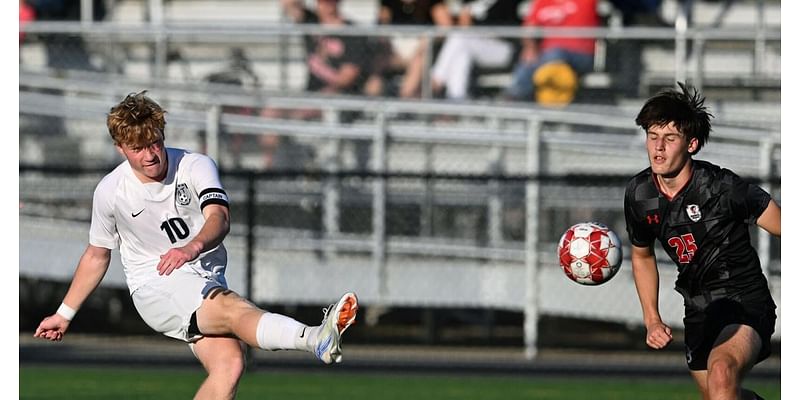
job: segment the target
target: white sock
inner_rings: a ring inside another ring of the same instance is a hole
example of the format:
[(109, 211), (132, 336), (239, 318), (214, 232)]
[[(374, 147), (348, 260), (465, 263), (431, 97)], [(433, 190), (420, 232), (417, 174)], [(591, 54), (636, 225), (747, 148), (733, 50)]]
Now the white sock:
[[(301, 323), (289, 317), (279, 314), (265, 312), (260, 319), (257, 328), (256, 337), (260, 348), (267, 350), (304, 350), (309, 351), (308, 346), (306, 343), (312, 329)], [(303, 334), (302, 338), (299, 336)]]

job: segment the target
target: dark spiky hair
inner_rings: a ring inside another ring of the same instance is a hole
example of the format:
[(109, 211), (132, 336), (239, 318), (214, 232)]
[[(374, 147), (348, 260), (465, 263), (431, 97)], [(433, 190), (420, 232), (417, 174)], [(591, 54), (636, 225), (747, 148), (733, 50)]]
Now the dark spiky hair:
[(686, 136), (689, 140), (693, 138), (698, 139), (698, 146), (691, 154), (697, 154), (707, 141), (711, 132), (710, 119), (714, 116), (708, 112), (704, 104), (705, 98), (699, 94), (696, 89), (681, 82), (676, 82), (681, 90), (672, 89), (663, 91), (647, 100), (634, 121), (647, 132), (651, 126), (663, 126), (673, 123), (678, 131)]

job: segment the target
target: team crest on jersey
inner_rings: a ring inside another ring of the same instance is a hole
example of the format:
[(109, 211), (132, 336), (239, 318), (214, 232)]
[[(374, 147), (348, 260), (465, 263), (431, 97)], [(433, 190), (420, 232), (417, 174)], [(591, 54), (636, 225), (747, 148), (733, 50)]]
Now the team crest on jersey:
[(187, 185), (185, 183), (177, 184), (176, 193), (176, 199), (178, 204), (184, 206), (190, 204), (191, 198)]
[(695, 204), (692, 204), (687, 206), (686, 211), (689, 218), (694, 222), (695, 222), (699, 221), (702, 217), (701, 211), (699, 206)]

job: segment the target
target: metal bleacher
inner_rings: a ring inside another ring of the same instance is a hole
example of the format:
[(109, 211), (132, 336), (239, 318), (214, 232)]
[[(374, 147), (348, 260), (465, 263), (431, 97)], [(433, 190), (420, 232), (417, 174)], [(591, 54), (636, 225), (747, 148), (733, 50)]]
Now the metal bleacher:
[[(526, 345), (534, 346), (537, 314), (569, 315), (632, 324), (641, 323), (638, 303), (617, 301), (622, 296), (635, 297), (630, 276), (621, 277), (592, 292), (593, 301), (605, 304), (589, 314), (579, 303), (589, 295), (576, 285), (566, 283), (551, 254), (564, 223), (576, 215), (619, 215), (621, 188), (600, 182), (577, 185), (562, 182), (546, 183), (510, 179), (521, 176), (564, 176), (568, 174), (632, 174), (644, 168), (643, 138), (633, 119), (649, 91), (674, 85), (675, 78), (691, 78), (709, 86), (708, 104), (715, 115), (712, 145), (703, 150), (703, 159), (734, 167), (742, 175), (767, 180), (780, 176), (780, 62), (780, 30), (773, 25), (781, 4), (768, 0), (764, 26), (739, 26), (757, 2), (735, 1), (723, 26), (712, 30), (694, 28), (678, 33), (672, 28), (607, 27), (589, 32), (600, 40), (640, 40), (644, 42), (641, 94), (598, 102), (576, 102), (560, 109), (484, 98), (456, 103), (433, 99), (406, 100), (352, 96), (331, 96), (302, 92), (305, 73), (299, 35), (321, 31), (320, 27), (283, 24), (276, 1), (116, 0), (108, 21), (97, 23), (34, 23), (26, 27), (32, 40), (21, 46), (19, 76), (20, 164), (107, 167), (119, 161), (103, 126), (105, 112), (125, 94), (145, 89), (168, 110), (168, 144), (210, 154), (225, 171), (235, 170), (224, 132), (236, 132), (252, 140), (274, 131), (314, 150), (312, 170), (330, 172), (358, 170), (376, 174), (416, 174), (416, 180), (365, 180), (338, 192), (324, 181), (307, 182), (280, 180), (264, 183), (257, 200), (260, 207), (315, 204), (324, 210), (323, 232), (281, 227), (260, 227), (252, 296), (256, 301), (316, 304), (336, 295), (330, 287), (309, 287), (312, 274), (347, 268), (363, 302), (388, 306), (491, 307), (525, 312)], [(86, 204), (91, 201), (93, 176), (70, 181), (35, 173), (20, 175), (20, 272), (68, 280), (84, 231), (76, 221), (88, 219)], [(436, 186), (436, 202), (452, 208), (467, 206), (481, 209), (487, 223), (451, 227), (454, 236), (387, 235), (381, 200), (422, 206), (433, 197), (425, 174), (454, 176)], [(49, 67), (38, 34), (80, 34), (87, 42), (98, 71), (55, 70)], [(372, 26), (377, 2), (362, 0), (342, 1), (343, 12), (360, 23), (344, 34), (373, 35), (442, 34), (425, 27), (405, 29)], [(289, 121), (235, 113), (228, 108), (266, 108), (322, 108), (322, 121)], [(243, 85), (211, 83), (205, 77), (231, 68), (233, 50), (243, 51), (257, 82)], [(343, 232), (336, 219), (348, 201), (359, 202), (372, 223), (364, 232)], [(681, 37), (705, 43), (686, 54), (709, 57), (703, 64), (676, 63)], [(758, 237), (771, 278), (779, 293), (780, 263), (763, 234)], [(232, 263), (244, 263), (242, 226), (235, 226), (229, 239)], [(518, 211), (515, 223), (523, 225), (524, 239), (503, 235), (504, 210)], [(262, 172), (260, 149), (251, 145), (238, 167)], [(499, 182), (470, 181), (465, 175), (509, 177), (507, 192), (492, 189)], [(665, 299), (664, 319), (679, 324), (681, 303)], [(703, 25), (716, 8), (699, 1), (694, 20)], [(241, 201), (248, 192), (234, 179), (229, 187), (232, 198)], [(616, 93), (613, 78), (596, 81), (603, 94)], [(359, 111), (360, 117), (350, 124), (337, 118), (343, 111)], [(487, 34), (523, 35), (519, 29), (481, 31)], [(50, 135), (53, 120), (63, 123), (64, 134)], [(662, 279), (662, 292), (671, 292), (672, 279)], [(358, 164), (366, 144), (368, 164)], [(120, 274), (108, 278), (116, 285), (123, 285)], [(230, 281), (240, 285), (244, 276), (232, 276)], [(56, 250), (36, 253), (42, 247)], [(558, 301), (566, 295), (575, 301)], [(46, 272), (34, 269), (47, 264)]]
[[(647, 96), (680, 80), (690, 79), (696, 86), (707, 90), (710, 98), (733, 100), (780, 102), (780, 3), (772, 0), (741, 0), (721, 2), (692, 1), (692, 25), (680, 32), (668, 27), (622, 26), (620, 14), (608, 2), (600, 1), (600, 9), (606, 23), (605, 30), (587, 30), (586, 34), (599, 38), (595, 71), (584, 78), (582, 84), (585, 92), (581, 100), (591, 103), (614, 104), (625, 99), (618, 88), (632, 78), (613, 68), (619, 63), (607, 58), (620, 56), (610, 49), (621, 40), (641, 46), (641, 69), (635, 97)], [(225, 2), (173, 0), (169, 1), (117, 0), (105, 21), (128, 29), (95, 29), (96, 34), (86, 34), (95, 52), (95, 60), (108, 69), (134, 77), (157, 73), (176, 79), (197, 81), (224, 68), (232, 46), (242, 46), (264, 89), (302, 89), (305, 75), (304, 57), (299, 35), (310, 30), (302, 28), (293, 33), (271, 29), (285, 22), (278, 2), (238, 0)], [(368, 0), (348, 0), (341, 3), (342, 12), (368, 35), (395, 35), (444, 34), (432, 29), (397, 29), (375, 25), (377, 2)], [(476, 82), (483, 92), (492, 94), (509, 82), (510, 67), (505, 71), (496, 69), (476, 76)], [(22, 47), (21, 56), (27, 65), (45, 64), (40, 44), (32, 43)], [(659, 17), (668, 24), (676, 24), (680, 18), (681, 1), (666, 0)], [(172, 27), (160, 37), (141, 36), (141, 25)], [(518, 29), (486, 29), (485, 33), (514, 37), (524, 35)], [(198, 33), (207, 28), (212, 29), (220, 37), (209, 37)], [(125, 47), (113, 46), (108, 40), (125, 40)], [(451, 8), (456, 12), (459, 2), (450, 1)], [(685, 59), (678, 62), (680, 50), (685, 52)]]

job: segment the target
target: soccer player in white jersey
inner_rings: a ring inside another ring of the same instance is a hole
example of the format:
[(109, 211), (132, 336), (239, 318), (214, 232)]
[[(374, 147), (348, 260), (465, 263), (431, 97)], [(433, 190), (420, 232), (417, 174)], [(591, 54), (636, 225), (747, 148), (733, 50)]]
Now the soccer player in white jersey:
[(187, 342), (208, 373), (195, 398), (222, 399), (233, 398), (245, 366), (245, 359), (241, 342), (266, 350), (302, 350), (310, 352), (326, 364), (341, 362), (341, 335), (355, 320), (358, 305), (356, 295), (348, 292), (326, 310), (322, 325), (309, 327), (289, 317), (265, 311), (228, 289), (224, 276), (227, 260), (223, 239), (229, 231), (229, 200), (220, 182), (216, 165), (208, 156), (164, 146), (165, 111), (142, 92), (130, 95), (111, 109), (107, 119), (107, 127), (117, 149), (126, 160), (101, 180), (94, 193), (89, 243), (79, 262), (70, 286), (57, 312), (43, 319), (33, 336), (60, 342), (78, 309), (99, 284), (108, 269), (112, 249), (119, 246), (126, 279), (135, 307), (145, 322), (158, 333)]

